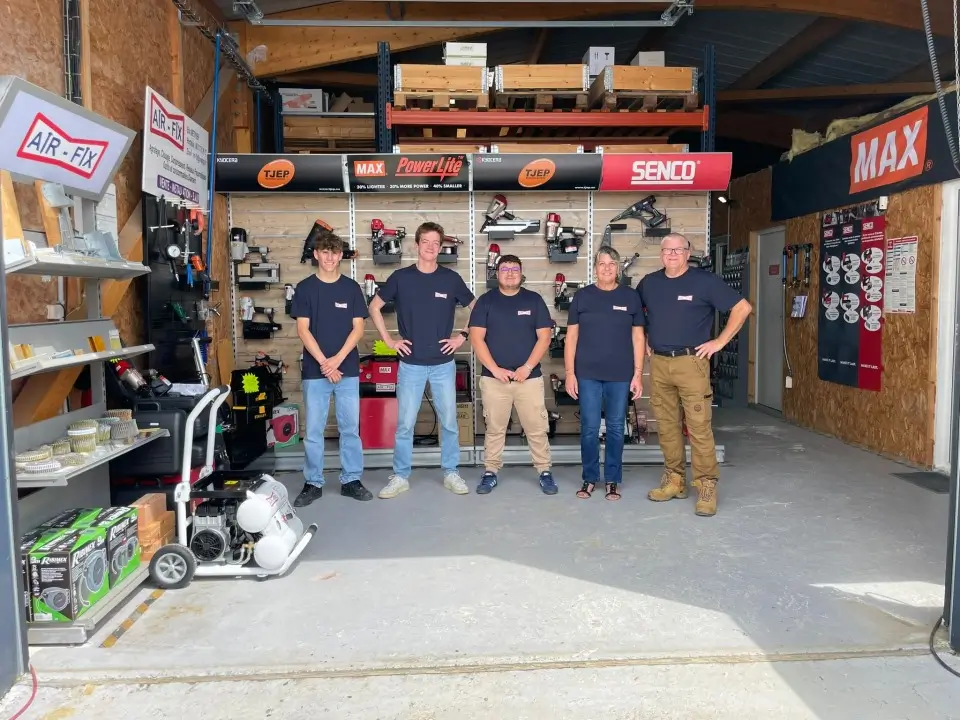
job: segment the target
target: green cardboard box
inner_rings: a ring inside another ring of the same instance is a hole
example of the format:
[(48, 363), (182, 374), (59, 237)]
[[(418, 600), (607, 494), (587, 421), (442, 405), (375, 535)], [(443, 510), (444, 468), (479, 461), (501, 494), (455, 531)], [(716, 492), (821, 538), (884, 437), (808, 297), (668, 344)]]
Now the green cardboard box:
[(108, 594), (110, 587), (108, 570), (106, 529), (97, 527), (71, 529), (29, 553), (33, 622), (69, 622), (77, 620), (85, 614), (100, 600)]

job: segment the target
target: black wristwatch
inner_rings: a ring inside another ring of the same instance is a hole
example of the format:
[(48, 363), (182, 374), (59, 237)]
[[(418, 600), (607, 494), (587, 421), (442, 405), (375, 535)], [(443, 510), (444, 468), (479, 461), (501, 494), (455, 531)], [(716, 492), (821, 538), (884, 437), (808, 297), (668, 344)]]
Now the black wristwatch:
[(466, 331), (462, 330), (458, 333), (465, 339), (469, 339), (469, 333)]

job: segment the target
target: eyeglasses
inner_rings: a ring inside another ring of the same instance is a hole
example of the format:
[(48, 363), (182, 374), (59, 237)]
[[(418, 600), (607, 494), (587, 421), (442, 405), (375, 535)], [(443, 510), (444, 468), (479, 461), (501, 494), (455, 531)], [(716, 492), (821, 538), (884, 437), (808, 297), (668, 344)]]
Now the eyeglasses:
[(521, 272), (521, 268), (513, 266), (508, 266), (504, 267), (497, 268), (499, 272), (504, 273), (518, 274)]
[(669, 255), (679, 255), (687, 252), (689, 248), (661, 248), (661, 253)]

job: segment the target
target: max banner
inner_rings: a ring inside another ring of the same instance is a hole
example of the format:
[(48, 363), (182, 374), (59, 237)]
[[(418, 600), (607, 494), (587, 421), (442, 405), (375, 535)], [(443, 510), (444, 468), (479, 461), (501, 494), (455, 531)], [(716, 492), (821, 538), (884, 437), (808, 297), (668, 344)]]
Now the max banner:
[[(772, 173), (772, 221), (781, 221), (838, 207), (870, 201), (881, 195), (890, 195), (914, 188), (956, 179), (959, 175), (953, 164), (937, 101), (935, 99), (899, 116), (827, 143), (774, 166)], [(957, 127), (957, 109), (952, 92), (946, 99), (948, 122)]]
[(467, 192), (572, 191), (638, 192), (702, 192), (723, 191), (728, 188), (732, 170), (732, 153), (560, 154), (398, 154), (322, 155), (221, 154), (217, 156), (215, 190), (222, 193), (317, 192), (391, 192), (406, 193), (422, 191)]

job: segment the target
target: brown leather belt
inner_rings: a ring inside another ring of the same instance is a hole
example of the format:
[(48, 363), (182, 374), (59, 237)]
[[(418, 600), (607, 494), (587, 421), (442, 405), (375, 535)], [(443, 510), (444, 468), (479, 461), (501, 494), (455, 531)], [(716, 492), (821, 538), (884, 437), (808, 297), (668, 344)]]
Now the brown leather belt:
[(672, 350), (653, 350), (653, 354), (668, 357), (678, 357), (683, 356), (696, 355), (696, 348), (682, 348), (684, 349)]

